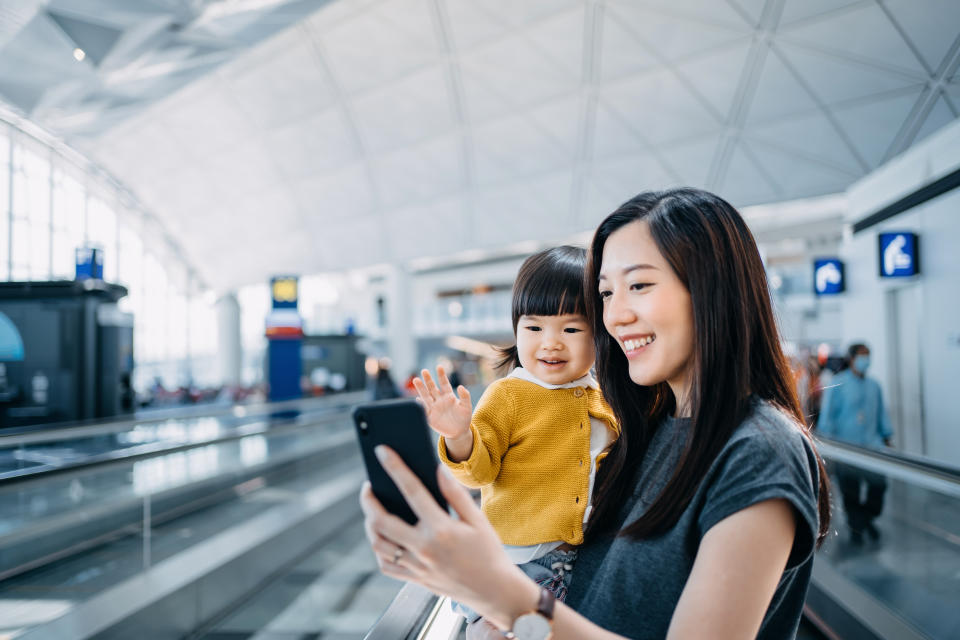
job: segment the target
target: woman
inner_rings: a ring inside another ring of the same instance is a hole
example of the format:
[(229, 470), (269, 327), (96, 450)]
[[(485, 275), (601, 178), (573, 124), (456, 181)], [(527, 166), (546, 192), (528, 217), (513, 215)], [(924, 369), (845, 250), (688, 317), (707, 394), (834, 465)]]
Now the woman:
[(441, 487), (460, 519), (448, 518), (392, 451), (380, 450), (381, 459), (421, 518), (415, 528), (386, 513), (366, 486), (361, 497), (368, 534), (384, 574), (416, 582), (468, 604), (501, 630), (518, 629), (518, 637), (547, 638), (545, 632), (525, 629), (552, 627), (553, 638), (786, 638), (795, 635), (810, 578), (814, 547), (828, 529), (827, 476), (807, 434), (776, 329), (764, 271), (754, 240), (739, 214), (719, 197), (692, 188), (641, 194), (624, 204), (601, 224), (593, 239), (587, 276), (588, 305), (597, 341), (597, 378), (623, 429), (598, 474), (586, 543), (581, 548), (566, 604), (554, 604), (505, 557), (492, 530), (464, 490), (440, 470)]

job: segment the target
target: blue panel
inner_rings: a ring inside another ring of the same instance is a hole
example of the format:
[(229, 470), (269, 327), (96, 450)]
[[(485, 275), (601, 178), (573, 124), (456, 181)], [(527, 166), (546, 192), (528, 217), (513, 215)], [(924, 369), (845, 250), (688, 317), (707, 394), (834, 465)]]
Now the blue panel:
[(101, 249), (88, 247), (76, 248), (76, 271), (75, 280), (94, 279), (103, 279), (103, 254)]
[(886, 278), (909, 277), (920, 274), (919, 261), (918, 239), (916, 234), (908, 232), (886, 232), (878, 235), (879, 267), (880, 276)]
[(823, 258), (814, 260), (814, 290), (817, 295), (835, 295), (841, 293), (845, 290), (845, 285), (844, 266), (843, 262), (835, 258)]
[(301, 350), (302, 340), (296, 339), (274, 339), (268, 341), (268, 368), (269, 400), (276, 401), (301, 397), (301, 379), (302, 367)]

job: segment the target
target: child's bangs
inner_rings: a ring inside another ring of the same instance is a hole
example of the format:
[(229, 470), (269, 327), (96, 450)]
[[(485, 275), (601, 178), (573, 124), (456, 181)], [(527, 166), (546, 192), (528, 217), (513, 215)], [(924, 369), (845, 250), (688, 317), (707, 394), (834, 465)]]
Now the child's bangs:
[(585, 315), (585, 306), (582, 277), (582, 273), (575, 269), (570, 269), (567, 273), (555, 271), (548, 273), (536, 274), (527, 281), (525, 286), (514, 296), (513, 316), (518, 319), (523, 315), (548, 316), (572, 314)]

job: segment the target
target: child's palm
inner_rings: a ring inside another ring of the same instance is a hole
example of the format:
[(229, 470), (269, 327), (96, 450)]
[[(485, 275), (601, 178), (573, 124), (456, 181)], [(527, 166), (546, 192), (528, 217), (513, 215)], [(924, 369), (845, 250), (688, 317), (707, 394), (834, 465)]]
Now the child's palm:
[(414, 379), (414, 385), (423, 404), (430, 427), (447, 438), (454, 438), (462, 436), (469, 431), (472, 411), (472, 405), (469, 393), (465, 387), (461, 386), (454, 392), (443, 368), (438, 366), (437, 373), (439, 385), (435, 383), (428, 370), (421, 371), (422, 378)]

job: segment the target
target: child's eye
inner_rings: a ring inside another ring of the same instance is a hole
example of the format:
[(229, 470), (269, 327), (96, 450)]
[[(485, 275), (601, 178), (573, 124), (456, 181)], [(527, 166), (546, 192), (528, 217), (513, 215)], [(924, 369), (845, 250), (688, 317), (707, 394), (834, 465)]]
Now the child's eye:
[(541, 327), (535, 325), (531, 325), (531, 326), (524, 327), (530, 331), (542, 331)]
[(579, 328), (573, 327), (566, 327), (568, 328), (564, 328), (564, 332), (567, 333), (576, 333), (581, 332), (584, 330)]

